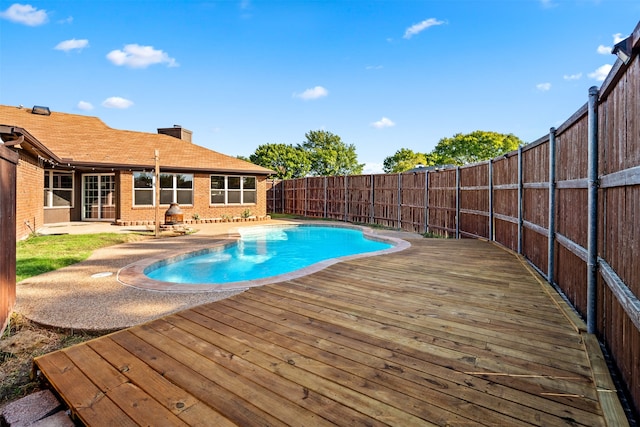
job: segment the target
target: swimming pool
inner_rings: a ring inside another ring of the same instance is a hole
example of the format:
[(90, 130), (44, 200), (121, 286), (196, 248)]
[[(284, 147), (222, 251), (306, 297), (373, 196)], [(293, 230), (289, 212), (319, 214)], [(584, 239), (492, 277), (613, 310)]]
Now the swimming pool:
[(373, 235), (364, 228), (309, 225), (269, 226), (247, 227), (238, 229), (239, 238), (233, 242), (202, 250), (177, 255), (170, 258), (143, 263), (134, 263), (133, 268), (144, 275), (146, 280), (135, 279), (135, 283), (127, 283), (123, 270), (118, 274), (121, 282), (132, 286), (158, 290), (187, 291), (242, 289), (297, 277), (319, 270), (337, 262), (364, 256), (369, 256), (398, 251), (410, 245), (403, 240)]

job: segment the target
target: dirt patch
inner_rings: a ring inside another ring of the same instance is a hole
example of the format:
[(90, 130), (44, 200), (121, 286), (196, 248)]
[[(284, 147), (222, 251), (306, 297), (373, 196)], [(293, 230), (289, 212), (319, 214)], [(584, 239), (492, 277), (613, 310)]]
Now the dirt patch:
[(34, 357), (38, 356), (104, 335), (104, 333), (91, 333), (45, 328), (34, 323), (19, 314), (14, 313), (11, 318), (9, 326), (5, 331), (0, 340), (0, 407), (11, 401), (18, 399), (42, 388), (38, 381), (31, 378)]

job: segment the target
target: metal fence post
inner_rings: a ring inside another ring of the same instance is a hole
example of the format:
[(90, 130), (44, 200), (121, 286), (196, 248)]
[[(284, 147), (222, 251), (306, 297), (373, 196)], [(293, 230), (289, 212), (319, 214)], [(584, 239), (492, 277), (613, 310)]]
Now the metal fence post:
[(490, 159), (488, 163), (488, 194), (489, 204), (488, 211), (489, 217), (488, 222), (489, 220), (488, 229), (488, 238), (490, 241), (494, 241), (494, 232), (493, 228), (494, 224), (493, 205), (493, 159)]
[(370, 224), (374, 224), (375, 217), (374, 213), (375, 205), (375, 175), (371, 173), (371, 189), (370, 200), (371, 198), (370, 205), (370, 209), (369, 222)]
[(327, 219), (328, 203), (327, 199), (328, 189), (328, 180), (326, 176), (325, 176), (323, 180), (324, 190), (323, 217)]
[(425, 232), (428, 233), (429, 231), (429, 170), (425, 171)]
[(401, 173), (397, 173), (398, 179), (398, 194), (397, 198), (398, 202), (398, 209), (397, 218), (398, 224), (397, 228), (402, 230), (402, 217), (401, 213), (402, 209), (402, 202), (401, 198), (402, 190)]
[(460, 186), (461, 184), (460, 179), (461, 171), (459, 165), (456, 168), (456, 239), (460, 239)]
[(555, 224), (556, 202), (556, 193), (555, 195), (556, 186), (556, 128), (550, 128), (549, 141), (549, 189), (548, 226), (548, 261), (547, 278), (548, 282), (552, 284), (554, 283), (555, 264)]
[(523, 185), (523, 166), (522, 147), (519, 147), (518, 150), (518, 236), (517, 253), (522, 255), (523, 237), (523, 221), (524, 223), (523, 214)]
[(588, 112), (588, 234), (587, 239), (588, 243), (587, 278), (587, 332), (593, 335), (596, 331), (596, 324), (597, 310), (596, 306), (597, 282), (597, 248), (598, 244), (597, 239), (597, 226), (598, 218), (597, 199), (599, 182), (598, 181), (598, 119), (597, 104), (599, 92), (598, 87), (593, 86), (589, 89)]
[(348, 223), (348, 208), (347, 204), (348, 200), (348, 190), (347, 179), (347, 175), (344, 175), (344, 221)]
[(308, 182), (308, 177), (305, 177), (304, 180), (304, 202), (305, 200), (304, 207), (304, 214), (305, 218), (307, 216), (309, 201)]

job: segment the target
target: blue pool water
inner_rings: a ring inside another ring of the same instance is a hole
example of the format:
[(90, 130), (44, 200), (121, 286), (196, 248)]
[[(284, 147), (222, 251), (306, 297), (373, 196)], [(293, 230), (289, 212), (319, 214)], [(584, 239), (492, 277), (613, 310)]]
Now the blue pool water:
[(242, 238), (232, 245), (213, 250), (207, 253), (186, 258), (179, 261), (152, 265), (144, 273), (152, 279), (167, 282), (190, 284), (206, 283), (217, 284), (260, 279), (292, 272), (325, 260), (352, 255), (389, 249), (393, 246), (389, 243), (366, 239), (361, 230), (335, 227), (313, 226), (292, 226), (288, 227), (253, 227), (239, 230)]

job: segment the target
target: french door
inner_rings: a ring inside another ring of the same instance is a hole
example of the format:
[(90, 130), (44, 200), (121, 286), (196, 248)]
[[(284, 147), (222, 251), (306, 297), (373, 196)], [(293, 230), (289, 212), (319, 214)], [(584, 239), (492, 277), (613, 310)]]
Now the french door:
[(83, 220), (115, 220), (115, 174), (83, 174), (82, 217)]

